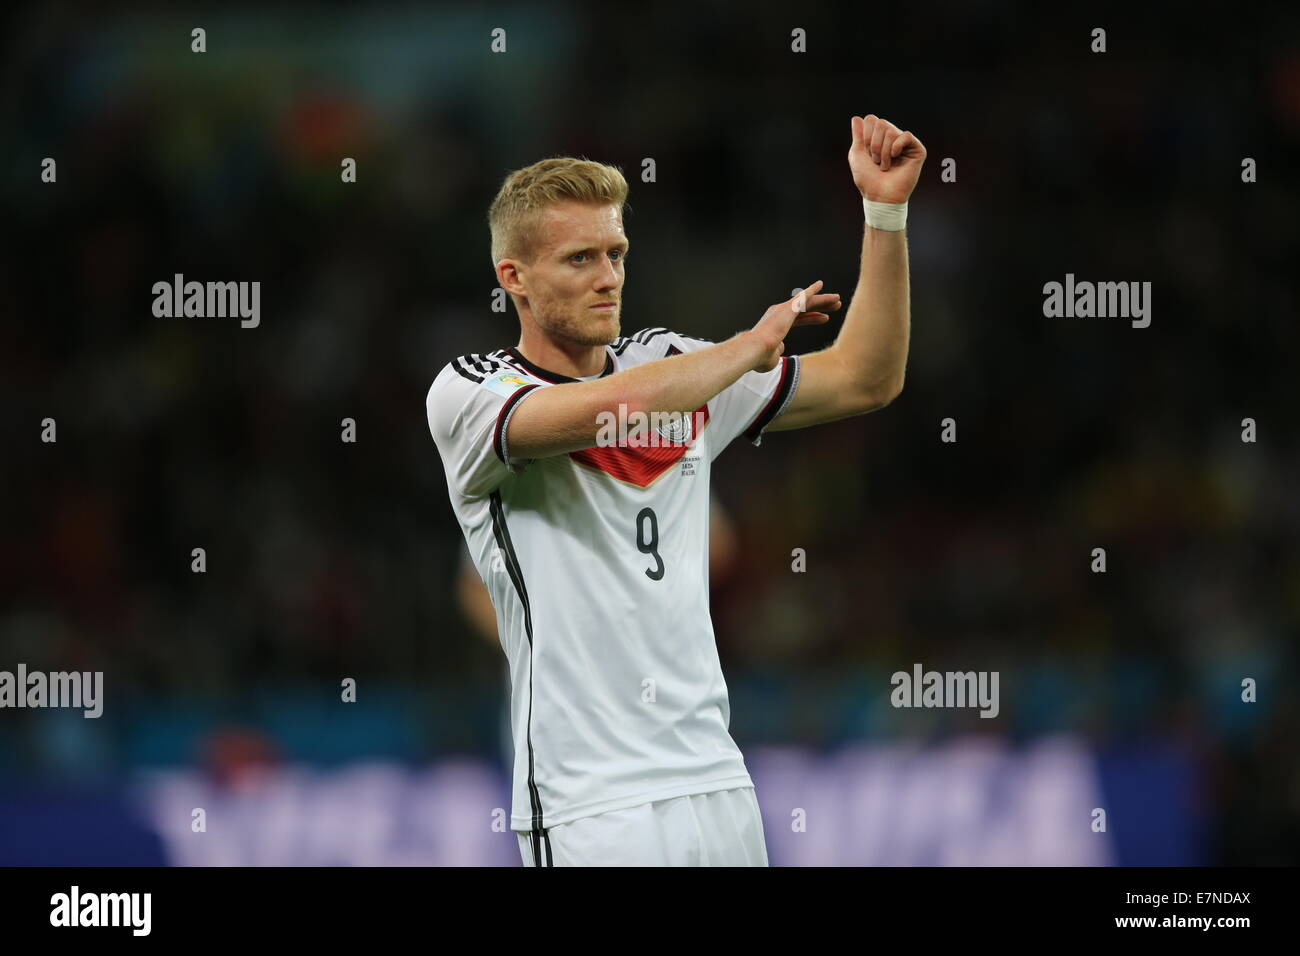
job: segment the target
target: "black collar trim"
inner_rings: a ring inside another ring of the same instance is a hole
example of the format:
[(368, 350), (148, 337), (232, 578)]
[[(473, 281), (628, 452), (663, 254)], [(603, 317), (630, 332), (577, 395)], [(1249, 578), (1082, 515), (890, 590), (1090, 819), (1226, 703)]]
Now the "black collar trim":
[[(508, 347), (504, 351), (530, 373), (553, 383), (570, 383), (580, 381), (578, 379), (560, 374), (541, 367), (529, 361), (520, 353), (516, 347)], [(614, 366), (613, 358), (607, 347), (605, 368), (601, 373), (601, 378), (612, 374)]]

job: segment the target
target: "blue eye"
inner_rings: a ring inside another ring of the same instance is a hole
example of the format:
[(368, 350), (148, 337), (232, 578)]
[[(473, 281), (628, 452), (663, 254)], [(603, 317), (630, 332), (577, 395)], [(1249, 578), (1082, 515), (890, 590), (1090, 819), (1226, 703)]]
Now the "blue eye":
[[(626, 253), (620, 250), (611, 250), (611, 255), (616, 256), (615, 261), (620, 261), (626, 257)], [(574, 253), (570, 258), (571, 262), (582, 256), (586, 256), (588, 254), (584, 252)]]

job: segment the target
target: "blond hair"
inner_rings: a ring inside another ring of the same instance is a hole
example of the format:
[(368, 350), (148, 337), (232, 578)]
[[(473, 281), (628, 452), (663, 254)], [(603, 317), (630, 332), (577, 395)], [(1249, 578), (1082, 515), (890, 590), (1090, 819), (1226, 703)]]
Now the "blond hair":
[(568, 201), (617, 206), (621, 216), (628, 192), (628, 184), (620, 168), (581, 158), (552, 157), (512, 172), (506, 177), (488, 212), (493, 266), (503, 258), (515, 258), (531, 264), (541, 249), (540, 227), (545, 209), (553, 204)]

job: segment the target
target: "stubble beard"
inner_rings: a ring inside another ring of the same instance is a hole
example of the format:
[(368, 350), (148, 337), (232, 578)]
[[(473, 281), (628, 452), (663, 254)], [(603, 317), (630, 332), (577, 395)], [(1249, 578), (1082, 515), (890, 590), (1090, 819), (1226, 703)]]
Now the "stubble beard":
[(611, 313), (588, 310), (590, 316), (575, 316), (572, 310), (538, 311), (534, 320), (552, 338), (582, 347), (594, 347), (608, 345), (616, 340), (621, 330), (620, 306)]

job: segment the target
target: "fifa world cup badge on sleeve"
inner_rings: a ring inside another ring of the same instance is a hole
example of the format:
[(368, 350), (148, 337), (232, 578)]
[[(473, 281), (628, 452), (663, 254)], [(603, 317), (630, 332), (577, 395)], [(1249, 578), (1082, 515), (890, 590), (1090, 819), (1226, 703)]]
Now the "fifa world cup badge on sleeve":
[(503, 397), (508, 397), (521, 387), (532, 384), (546, 384), (538, 380), (533, 379), (518, 372), (511, 371), (491, 375), (485, 378), (481, 384), (485, 388)]

